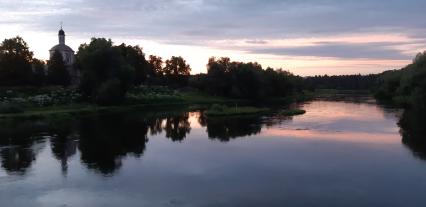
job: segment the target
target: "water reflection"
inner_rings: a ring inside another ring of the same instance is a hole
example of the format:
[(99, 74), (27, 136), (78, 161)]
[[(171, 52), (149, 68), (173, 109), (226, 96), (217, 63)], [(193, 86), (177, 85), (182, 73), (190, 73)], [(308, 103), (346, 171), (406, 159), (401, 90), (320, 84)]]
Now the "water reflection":
[(262, 126), (262, 122), (261, 117), (253, 116), (247, 117), (240, 117), (214, 118), (206, 119), (205, 121), (207, 128), (208, 137), (213, 140), (218, 140), (222, 142), (227, 142), (233, 139), (240, 137), (255, 135), (261, 132)]
[(43, 145), (42, 143), (43, 141), (40, 136), (36, 136), (39, 128), (46, 128), (38, 122), (28, 121), (23, 122), (13, 121), (2, 123), (0, 130), (0, 147), (1, 165), (8, 173), (24, 175), (35, 160), (36, 160), (37, 154), (41, 149)]
[(426, 129), (425, 125), (426, 121), (426, 110), (416, 109), (405, 110), (399, 122), (401, 129), (401, 134), (403, 138), (402, 140), (403, 144), (409, 148), (413, 153), (417, 157), (423, 160), (426, 160)]
[(118, 115), (112, 116), (101, 116), (89, 117), (79, 120), (78, 129), (79, 141), (78, 148), (81, 153), (81, 160), (88, 168), (96, 170), (104, 174), (111, 174), (121, 167), (123, 157), (130, 155), (132, 156), (139, 157), (143, 155), (148, 140), (147, 135), (150, 124), (149, 120), (142, 117)]
[[(143, 155), (150, 136), (158, 135), (164, 133), (164, 136), (174, 142), (182, 142), (191, 131), (190, 112), (174, 112), (172, 113), (128, 113), (88, 116), (75, 119), (58, 119), (38, 121), (12, 121), (4, 122), (0, 128), (0, 150), (2, 166), (7, 172), (25, 174), (27, 170), (36, 159), (37, 155), (36, 143), (45, 142), (48, 138), (53, 156), (60, 162), (62, 175), (66, 176), (68, 172), (68, 160), (79, 152), (81, 161), (88, 168), (105, 175), (113, 175), (122, 165), (122, 159), (128, 156), (139, 157)], [(193, 116), (198, 116), (198, 121), (201, 126), (206, 128), (208, 136), (211, 140), (217, 140), (223, 142), (227, 142), (235, 138), (255, 135), (261, 132), (263, 125), (272, 126), (289, 118), (271, 118), (264, 122), (260, 116), (224, 118), (206, 118), (203, 113), (192, 113)]]
[[(37, 154), (49, 143), (51, 151), (55, 159), (60, 163), (61, 171), (65, 177), (68, 173), (68, 165), (70, 158), (78, 154), (81, 161), (87, 168), (104, 175), (112, 175), (123, 166), (123, 158), (130, 157), (139, 158), (143, 156), (150, 136), (162, 135), (174, 142), (183, 142), (191, 132), (192, 128), (190, 119), (196, 120), (200, 126), (206, 130), (208, 138), (213, 141), (227, 142), (240, 137), (246, 137), (260, 134), (264, 128), (269, 136), (279, 136), (299, 138), (308, 138), (341, 141), (348, 139), (358, 140), (360, 142), (371, 139), (371, 143), (378, 142), (385, 143), (395, 139), (388, 139), (394, 135), (384, 127), (368, 122), (371, 121), (378, 122), (390, 114), (385, 113), (376, 106), (355, 105), (348, 108), (339, 108), (341, 103), (328, 103), (318, 102), (310, 107), (316, 107), (312, 112), (305, 116), (306, 124), (302, 118), (293, 123), (291, 117), (275, 116), (251, 116), (219, 118), (207, 118), (203, 112), (191, 113), (187, 112), (149, 113), (123, 113), (87, 116), (76, 119), (9, 121), (5, 121), (0, 127), (0, 145), (1, 167), (8, 173), (13, 174), (24, 175), (37, 158)], [(417, 111), (406, 111), (400, 121), (401, 133), (403, 137), (403, 143), (418, 157), (426, 160), (426, 130), (423, 125), (426, 121), (426, 113)], [(328, 107), (333, 107), (340, 110), (321, 122), (324, 111), (328, 111)], [(370, 119), (368, 114), (383, 114), (381, 119), (379, 115)], [(354, 108), (360, 109), (360, 113), (355, 114), (351, 113)], [(285, 128), (294, 125), (299, 128)], [(369, 129), (365, 129), (367, 125), (373, 126)], [(349, 129), (357, 129), (353, 132)], [(377, 128), (381, 128), (379, 132)]]
[(190, 133), (191, 129), (191, 126), (188, 120), (189, 118), (189, 113), (183, 113), (182, 115), (171, 117), (167, 117), (166, 119), (166, 123), (164, 128), (166, 132), (166, 137), (171, 139), (171, 140), (175, 142), (178, 141), (178, 142), (183, 141), (186, 137), (186, 135)]
[[(61, 119), (13, 121), (0, 123), (0, 206), (168, 206), (172, 205), (191, 206), (282, 206), (283, 202), (291, 206), (306, 206), (306, 199), (313, 205), (319, 204), (326, 206), (422, 206), (424, 199), (426, 164), (413, 157), (411, 151), (419, 158), (425, 159), (425, 130), (422, 125), (426, 120), (420, 111), (407, 111), (400, 119), (401, 134), (399, 135), (398, 118), (394, 110), (387, 110), (373, 104), (345, 102), (315, 101), (301, 105), (308, 112), (304, 115), (291, 118), (279, 115), (217, 118), (208, 118), (201, 112), (176, 111), (172, 112), (140, 112), (93, 115), (76, 118)], [(401, 144), (401, 135), (407, 148)]]

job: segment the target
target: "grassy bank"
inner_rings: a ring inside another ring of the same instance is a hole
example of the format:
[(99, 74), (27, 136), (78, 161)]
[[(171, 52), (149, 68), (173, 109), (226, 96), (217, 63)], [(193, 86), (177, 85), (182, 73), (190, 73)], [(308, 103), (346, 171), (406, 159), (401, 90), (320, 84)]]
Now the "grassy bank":
[(262, 113), (270, 111), (269, 110), (268, 108), (246, 107), (240, 107), (236, 106), (234, 107), (230, 107), (222, 105), (219, 105), (215, 104), (208, 110), (204, 113), (208, 116), (228, 116), (245, 115)]
[(280, 111), (279, 114), (285, 116), (291, 116), (302, 115), (306, 113), (306, 111), (301, 109), (288, 109), (286, 110)]
[[(259, 103), (257, 101), (214, 96), (194, 90), (182, 91), (173, 90), (166, 87), (154, 87), (150, 88), (142, 87), (133, 90), (129, 92), (126, 98), (126, 102), (119, 106), (101, 106), (91, 103), (80, 102), (78, 94), (73, 90), (58, 88), (44, 88), (40, 89), (26, 88), (14, 88), (5, 90), (0, 106), (0, 118), (24, 118), (54, 116), (74, 115), (100, 112), (115, 111), (121, 111), (158, 107), (169, 107), (185, 106), (191, 108), (204, 109), (214, 104), (227, 105), (247, 105)], [(233, 107), (218, 111), (211, 111), (215, 115), (237, 115), (257, 113), (265, 111), (265, 108), (245, 107), (237, 107), (237, 111)], [(306, 100), (310, 98), (310, 94), (303, 93), (303, 94), (280, 98), (272, 98), (261, 101), (265, 104), (274, 104), (287, 105), (292, 103)]]

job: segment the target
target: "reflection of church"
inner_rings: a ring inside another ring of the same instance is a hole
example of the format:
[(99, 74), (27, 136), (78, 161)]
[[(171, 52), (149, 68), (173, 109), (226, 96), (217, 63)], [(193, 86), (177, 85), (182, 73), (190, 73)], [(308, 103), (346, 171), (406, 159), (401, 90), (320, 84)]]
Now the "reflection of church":
[(75, 56), (74, 51), (70, 47), (65, 44), (65, 33), (61, 25), (61, 29), (60, 29), (58, 34), (59, 40), (59, 44), (54, 46), (49, 51), (50, 55), (50, 59), (56, 51), (60, 53), (62, 55), (65, 65), (66, 66), (71, 78), (71, 81), (72, 85), (78, 84), (80, 76), (79, 72), (76, 68), (74, 64), (75, 64)]

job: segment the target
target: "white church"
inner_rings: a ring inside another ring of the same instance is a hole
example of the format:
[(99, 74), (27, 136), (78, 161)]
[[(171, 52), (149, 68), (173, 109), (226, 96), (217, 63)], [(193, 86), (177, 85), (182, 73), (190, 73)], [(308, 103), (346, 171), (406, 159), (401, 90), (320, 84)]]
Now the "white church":
[(53, 47), (49, 50), (50, 56), (51, 59), (52, 57), (56, 51), (62, 54), (63, 59), (71, 78), (71, 85), (75, 85), (79, 83), (80, 77), (80, 73), (74, 64), (75, 64), (75, 55), (74, 51), (70, 47), (65, 44), (65, 33), (61, 25), (61, 28), (58, 33), (59, 43)]

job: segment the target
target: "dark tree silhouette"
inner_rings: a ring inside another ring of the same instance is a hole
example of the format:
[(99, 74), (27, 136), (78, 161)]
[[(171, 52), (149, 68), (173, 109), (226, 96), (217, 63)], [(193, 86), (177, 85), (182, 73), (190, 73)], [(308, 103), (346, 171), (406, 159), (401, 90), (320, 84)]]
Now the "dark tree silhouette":
[(35, 59), (33, 59), (32, 63), (33, 67), (32, 84), (36, 86), (42, 86), (46, 84), (47, 80), (47, 78), (45, 68), (45, 62), (41, 60)]
[(59, 51), (55, 51), (52, 56), (49, 62), (48, 63), (48, 83), (52, 85), (54, 85), (69, 86), (71, 81), (70, 75), (64, 62), (62, 55)]
[(179, 57), (172, 56), (169, 60), (166, 60), (164, 70), (164, 74), (168, 76), (189, 76), (191, 71), (191, 69), (190, 67), (183, 58), (179, 56)]
[(255, 62), (253, 63), (232, 62), (229, 58), (225, 57), (219, 58), (211, 57), (207, 65), (207, 75), (199, 75), (192, 78), (190, 84), (193, 87), (206, 91), (212, 95), (225, 96), (239, 98), (258, 100), (263, 100), (266, 98), (283, 97), (301, 91), (302, 87), (302, 78), (294, 75), (281, 69), (275, 70), (271, 68), (263, 69), (261, 65)]
[(237, 117), (235, 118), (206, 118), (207, 130), (208, 135), (210, 139), (214, 140), (218, 140), (222, 142), (228, 142), (233, 139), (240, 137), (255, 135), (261, 132), (262, 124), (261, 117)]
[(30, 84), (32, 73), (32, 69), (31, 65), (33, 54), (29, 49), (28, 45), (20, 36), (13, 38), (9, 39), (5, 39), (0, 45), (0, 85), (12, 86), (17, 85), (25, 85)]
[(166, 121), (165, 129), (166, 133), (166, 137), (171, 139), (173, 141), (183, 141), (186, 137), (186, 135), (190, 133), (191, 129), (191, 128), (190, 124), (188, 120), (189, 116), (187, 112), (183, 114), (178, 116), (172, 116), (167, 118)]
[[(93, 38), (89, 44), (82, 44), (79, 48), (77, 55), (77, 66), (81, 69), (82, 73), (80, 88), (81, 91), (85, 97), (91, 100), (96, 101), (100, 104), (107, 105), (121, 103), (124, 99), (126, 92), (133, 84), (134, 72), (135, 70), (133, 66), (127, 62), (125, 56), (124, 58), (119, 47), (114, 47), (112, 41), (101, 38)], [(109, 92), (114, 91), (114, 94)], [(111, 97), (107, 95), (112, 94)], [(125, 50), (128, 50), (127, 46)]]
[(126, 62), (133, 67), (134, 71), (134, 83), (135, 85), (139, 85), (146, 82), (148, 76), (153, 76), (155, 73), (154, 69), (153, 69), (145, 58), (145, 54), (143, 52), (141, 47), (137, 46), (133, 46), (127, 45), (123, 43), (123, 44), (117, 46), (121, 53), (121, 54)]
[(150, 55), (149, 57), (149, 61), (148, 61), (150, 66), (156, 75), (160, 76), (164, 75), (163, 61), (161, 57), (153, 55)]

